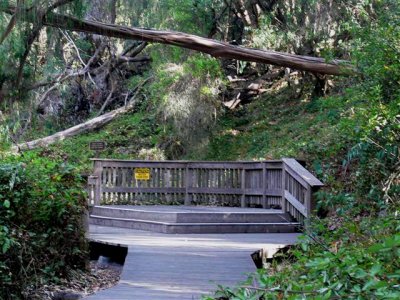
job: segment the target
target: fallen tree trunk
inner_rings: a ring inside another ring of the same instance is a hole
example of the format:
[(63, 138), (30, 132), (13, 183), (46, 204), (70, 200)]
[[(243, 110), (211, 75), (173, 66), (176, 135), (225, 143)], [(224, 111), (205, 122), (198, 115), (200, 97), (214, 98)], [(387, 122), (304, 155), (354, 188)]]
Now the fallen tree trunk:
[(132, 110), (136, 104), (136, 100), (141, 88), (153, 77), (149, 77), (142, 82), (134, 89), (135, 93), (132, 97), (127, 105), (94, 118), (88, 121), (52, 135), (50, 136), (19, 144), (12, 147), (12, 151), (17, 152), (21, 151), (34, 149), (47, 146), (63, 140), (69, 137), (75, 136), (79, 134), (97, 129), (107, 124), (119, 116), (128, 112)]
[[(214, 57), (232, 59), (269, 64), (322, 74), (333, 75), (347, 75), (354, 74), (355, 71), (348, 61), (337, 60), (327, 61), (323, 58), (297, 55), (286, 53), (249, 48), (233, 45), (215, 40), (181, 32), (163, 31), (149, 29), (130, 27), (119, 25), (102, 23), (96, 21), (82, 20), (66, 15), (49, 12), (43, 17), (43, 25), (74, 31), (89, 33), (119, 38), (136, 40), (177, 46), (209, 54)], [(16, 8), (12, 6), (8, 6), (1, 11), (11, 14), (15, 14)], [(33, 22), (37, 12), (28, 12), (27, 19)]]
[(122, 114), (126, 113), (131, 109), (128, 107), (123, 107), (107, 113), (83, 123), (49, 136), (28, 142), (22, 143), (12, 147), (12, 151), (16, 152), (19, 151), (29, 150), (50, 145), (63, 140), (69, 137), (75, 136), (82, 133), (94, 130), (103, 126), (107, 124)]

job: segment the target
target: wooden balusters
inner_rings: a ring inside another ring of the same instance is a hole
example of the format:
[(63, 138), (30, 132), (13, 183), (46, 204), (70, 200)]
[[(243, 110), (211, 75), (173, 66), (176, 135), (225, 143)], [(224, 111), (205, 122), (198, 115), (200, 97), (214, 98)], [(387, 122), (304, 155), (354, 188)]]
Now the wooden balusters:
[[(312, 208), (312, 190), (319, 187), (323, 184), (293, 159), (284, 159), (280, 161), (248, 162), (193, 162), (171, 161), (133, 161), (94, 159), (94, 171), (89, 181), (89, 196), (91, 205), (110, 204), (114, 203), (123, 204), (157, 203), (182, 204), (188, 205), (195, 204), (205, 204), (237, 206), (245, 207), (250, 206), (269, 208), (279, 208), (291, 214), (293, 218), (299, 220), (308, 216)], [(150, 180), (135, 180), (135, 168), (150, 168)]]

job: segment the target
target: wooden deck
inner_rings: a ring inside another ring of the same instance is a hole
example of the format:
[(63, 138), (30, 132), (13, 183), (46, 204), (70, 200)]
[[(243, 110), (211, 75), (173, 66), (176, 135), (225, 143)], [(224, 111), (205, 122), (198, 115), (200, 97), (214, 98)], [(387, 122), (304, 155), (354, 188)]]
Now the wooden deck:
[(293, 219), (300, 223), (307, 219), (313, 208), (312, 194), (323, 184), (294, 159), (283, 159), (278, 161), (242, 162), (199, 162), (177, 161), (142, 161), (94, 159), (94, 172), (88, 179), (89, 204), (93, 206), (106, 205), (139, 205), (154, 204), (196, 206), (200, 205), (217, 206), (238, 206), (243, 208), (256, 207), (261, 207), (265, 209), (280, 209), (284, 214), (288, 213)]
[(95, 225), (127, 228), (132, 229), (152, 231), (161, 233), (178, 234), (198, 234), (202, 233), (206, 234), (217, 233), (284, 233), (295, 232), (299, 224), (293, 221), (290, 215), (278, 209), (263, 209), (232, 207), (185, 206), (169, 206), (155, 205), (151, 206), (111, 205), (112, 206), (103, 205), (91, 207), (90, 220), (90, 224)]
[(246, 279), (245, 273), (252, 272), (256, 270), (250, 256), (253, 251), (263, 248), (268, 248), (272, 252), (281, 246), (294, 243), (298, 234), (206, 234), (198, 235), (194, 234), (174, 235), (118, 228), (95, 226), (91, 225), (90, 231), (91, 238), (104, 241), (128, 245), (129, 249), (120, 283), (114, 287), (86, 298), (92, 300), (126, 300), (136, 299), (140, 300), (201, 299), (201, 295), (207, 294), (215, 290), (218, 284), (231, 286)]

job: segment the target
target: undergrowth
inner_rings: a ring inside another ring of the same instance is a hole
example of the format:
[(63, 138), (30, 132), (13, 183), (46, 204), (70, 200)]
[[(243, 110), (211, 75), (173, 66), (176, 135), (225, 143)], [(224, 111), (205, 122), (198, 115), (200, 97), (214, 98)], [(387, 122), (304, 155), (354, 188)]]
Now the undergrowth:
[(82, 179), (75, 169), (65, 162), (50, 159), (31, 154), (26, 154), (22, 156), (12, 156), (4, 157), (0, 164), (0, 299), (28, 299), (31, 292), (36, 288), (50, 282), (57, 283), (63, 278), (68, 278), (78, 270), (85, 270), (87, 261), (87, 248), (83, 220), (86, 204)]
[(384, 299), (400, 299), (400, 220), (398, 216), (390, 215), (379, 219), (371, 217), (360, 217), (355, 219), (348, 217), (327, 220), (313, 220), (312, 226), (307, 229), (300, 242), (290, 252), (284, 263), (273, 263), (251, 275), (247, 281), (240, 284), (235, 288), (220, 287), (214, 297), (203, 297), (208, 300), (215, 299), (255, 300), (262, 299)]
[[(268, 95), (234, 115), (230, 112), (220, 121), (220, 130), (214, 137), (206, 157), (220, 159), (225, 153), (231, 158), (261, 159), (284, 156), (291, 156), (306, 159), (318, 177), (324, 181), (326, 187), (317, 194), (319, 213), (328, 217), (322, 220), (314, 219), (307, 225), (298, 245), (294, 246), (283, 259), (283, 263), (270, 265), (260, 272), (252, 274), (248, 281), (233, 288), (221, 286), (212, 299), (400, 299), (400, 274), (399, 270), (400, 254), (400, 93), (400, 52), (398, 46), (400, 35), (399, 2), (389, 1), (374, 2), (373, 6), (375, 14), (369, 21), (368, 25), (349, 22), (348, 27), (355, 38), (351, 46), (354, 62), (362, 76), (344, 80), (337, 88), (337, 92), (328, 97), (296, 99), (290, 96), (290, 88), (276, 92), (272, 97)], [(360, 6), (365, 17), (369, 16), (368, 7)]]

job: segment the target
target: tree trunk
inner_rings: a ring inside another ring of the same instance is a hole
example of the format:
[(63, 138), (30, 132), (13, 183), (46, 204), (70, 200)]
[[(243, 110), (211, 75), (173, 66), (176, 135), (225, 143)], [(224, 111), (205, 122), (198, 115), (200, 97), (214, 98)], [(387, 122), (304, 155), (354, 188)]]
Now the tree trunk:
[(133, 109), (137, 101), (137, 97), (142, 87), (148, 82), (153, 79), (153, 77), (149, 77), (142, 82), (135, 88), (135, 92), (129, 101), (126, 106), (117, 109), (109, 112), (100, 116), (94, 118), (81, 124), (77, 125), (65, 130), (49, 136), (28, 142), (22, 143), (12, 147), (12, 151), (20, 151), (33, 149), (50, 145), (63, 140), (69, 137), (75, 136), (79, 134), (97, 129), (107, 124), (119, 116), (128, 112)]
[[(347, 75), (356, 73), (354, 69), (347, 61), (336, 60), (328, 61), (322, 58), (303, 56), (286, 53), (248, 48), (232, 45), (222, 42), (198, 36), (180, 32), (162, 31), (108, 24), (95, 21), (81, 20), (70, 16), (54, 13), (48, 13), (44, 19), (43, 24), (49, 26), (69, 30), (103, 35), (118, 38), (138, 40), (177, 46), (209, 54), (214, 57), (227, 58), (269, 64), (322, 74), (333, 75)], [(12, 14), (16, 12), (16, 8), (12, 6), (5, 7), (2, 11)], [(33, 22), (35, 13), (29, 16)]]
[(47, 137), (16, 145), (12, 147), (12, 151), (20, 151), (33, 149), (50, 145), (63, 140), (69, 137), (75, 136), (82, 133), (94, 130), (103, 126), (107, 124), (113, 120), (117, 117), (131, 110), (131, 107), (123, 107), (112, 111), (83, 123), (70, 128)]

